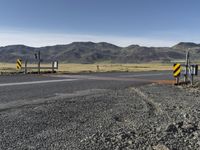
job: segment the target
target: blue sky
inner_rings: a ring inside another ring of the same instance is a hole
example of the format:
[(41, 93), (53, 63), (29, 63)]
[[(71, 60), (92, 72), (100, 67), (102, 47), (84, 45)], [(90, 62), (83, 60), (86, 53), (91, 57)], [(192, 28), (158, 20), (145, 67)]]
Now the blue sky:
[(67, 44), (74, 41), (90, 41), (99, 42), (103, 41), (108, 42), (122, 46), (126, 46), (132, 44), (138, 44), (148, 46), (170, 46), (178, 42), (183, 41), (195, 42), (200, 43), (200, 8), (199, 10), (200, 1), (196, 0), (0, 0), (0, 46), (15, 44), (25, 44), (31, 46), (40, 46), (60, 44)]

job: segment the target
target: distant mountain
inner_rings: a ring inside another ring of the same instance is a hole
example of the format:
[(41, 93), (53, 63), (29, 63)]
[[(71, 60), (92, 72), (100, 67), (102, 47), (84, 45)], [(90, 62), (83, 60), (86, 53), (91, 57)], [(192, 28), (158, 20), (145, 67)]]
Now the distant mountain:
[(171, 48), (178, 49), (183, 49), (184, 50), (190, 48), (200, 48), (200, 44), (193, 43), (187, 42), (181, 42), (176, 45)]
[(141, 63), (155, 61), (169, 62), (170, 60), (179, 59), (185, 59), (185, 53), (188, 49), (192, 49), (192, 54), (196, 60), (200, 58), (200, 44), (182, 42), (172, 47), (145, 47), (137, 45), (131, 45), (127, 47), (120, 47), (109, 43), (103, 42), (99, 43), (87, 42), (75, 42), (70, 44), (64, 45), (59, 45), (43, 47), (38, 48), (30, 47), (23, 45), (15, 45), (0, 47), (0, 62), (15, 62), (17, 58), (21, 58), (22, 60), (26, 60), (26, 59), (30, 62), (36, 62), (35, 56), (34, 54), (40, 51), (43, 62), (50, 62), (53, 60), (58, 60), (59, 62), (72, 63), (96, 63), (100, 62), (121, 63)]

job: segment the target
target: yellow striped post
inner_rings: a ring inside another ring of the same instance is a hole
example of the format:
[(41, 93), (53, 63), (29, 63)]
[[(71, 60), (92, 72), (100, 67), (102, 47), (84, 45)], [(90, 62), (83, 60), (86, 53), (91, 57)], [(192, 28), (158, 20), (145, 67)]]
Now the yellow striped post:
[(181, 72), (181, 65), (179, 64), (174, 64), (173, 69), (173, 75), (176, 79), (176, 84), (179, 84), (179, 79)]
[(181, 70), (181, 65), (179, 64), (174, 64), (173, 70), (173, 74), (175, 78), (176, 77), (180, 76)]
[(20, 70), (22, 67), (22, 60), (21, 59), (17, 59), (16, 66), (17, 70)]

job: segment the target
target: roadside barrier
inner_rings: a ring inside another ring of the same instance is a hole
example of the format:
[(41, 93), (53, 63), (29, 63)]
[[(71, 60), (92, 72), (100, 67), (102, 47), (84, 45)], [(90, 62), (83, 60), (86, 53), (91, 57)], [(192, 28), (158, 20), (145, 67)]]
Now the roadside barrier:
[(32, 69), (38, 70), (37, 72), (39, 75), (41, 71), (39, 70), (43, 69), (50, 69), (53, 74), (57, 68), (58, 70), (58, 61), (53, 61), (51, 65), (52, 66), (46, 67), (42, 67), (41, 64), (38, 65), (34, 67), (32, 66), (28, 66), (28, 61), (26, 60), (23, 67), (22, 62), (22, 60), (21, 59), (17, 59), (17, 63), (16, 66), (17, 70), (20, 70), (24, 72), (24, 74), (27, 74), (28, 72), (28, 70), (34, 70)]
[(184, 83), (186, 84), (191, 83), (193, 86), (194, 82), (194, 76), (197, 76), (198, 74), (198, 65), (196, 64), (191, 64), (190, 59), (190, 55), (188, 50), (186, 53), (186, 60), (182, 62), (185, 62), (185, 64), (183, 64), (175, 63), (173, 66), (173, 77), (174, 75), (176, 82), (175, 80), (175, 85), (179, 85), (180, 83), (180, 77), (183, 76), (184, 78), (183, 84)]

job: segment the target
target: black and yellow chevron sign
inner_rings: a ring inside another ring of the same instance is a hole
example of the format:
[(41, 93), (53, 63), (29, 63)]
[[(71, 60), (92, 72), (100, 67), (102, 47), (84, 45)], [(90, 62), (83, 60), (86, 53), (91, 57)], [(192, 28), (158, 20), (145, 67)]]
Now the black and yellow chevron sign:
[(174, 64), (173, 69), (173, 73), (174, 77), (176, 77), (180, 76), (181, 70), (181, 65), (179, 64)]
[(22, 60), (21, 59), (17, 59), (16, 67), (19, 71), (22, 67)]

